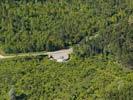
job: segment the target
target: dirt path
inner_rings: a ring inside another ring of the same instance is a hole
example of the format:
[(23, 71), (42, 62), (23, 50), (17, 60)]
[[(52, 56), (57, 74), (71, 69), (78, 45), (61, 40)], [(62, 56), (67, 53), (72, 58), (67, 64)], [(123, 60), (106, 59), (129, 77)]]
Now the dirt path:
[(56, 54), (65, 53), (69, 54), (73, 52), (73, 49), (71, 48), (69, 49), (65, 49), (52, 52), (42, 52), (28, 53), (24, 53), (16, 54), (12, 54), (8, 56), (6, 56), (0, 55), (0, 59), (6, 59), (10, 58), (23, 57), (29, 57), (42, 55), (46, 55), (46, 56), (50, 54)]
[(14, 54), (5, 56), (1, 55), (0, 54), (0, 59), (6, 59), (10, 58), (23, 57), (29, 57), (43, 55), (48, 55), (46, 53), (42, 52), (38, 53), (26, 53)]
[(5, 57), (1, 55), (0, 54), (0, 59), (3, 59)]

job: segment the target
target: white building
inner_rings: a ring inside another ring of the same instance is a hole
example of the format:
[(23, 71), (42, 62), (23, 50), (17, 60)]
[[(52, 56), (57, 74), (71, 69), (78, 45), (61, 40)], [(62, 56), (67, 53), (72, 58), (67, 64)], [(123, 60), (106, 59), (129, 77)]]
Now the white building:
[(65, 53), (57, 53), (49, 55), (49, 58), (51, 58), (57, 61), (58, 62), (64, 62), (68, 60), (69, 58), (69, 54)]
[(58, 62), (64, 62), (68, 60), (69, 59), (69, 55), (72, 53), (72, 49), (67, 49), (69, 50), (61, 50), (54, 52), (49, 52), (48, 55), (50, 59), (55, 60)]

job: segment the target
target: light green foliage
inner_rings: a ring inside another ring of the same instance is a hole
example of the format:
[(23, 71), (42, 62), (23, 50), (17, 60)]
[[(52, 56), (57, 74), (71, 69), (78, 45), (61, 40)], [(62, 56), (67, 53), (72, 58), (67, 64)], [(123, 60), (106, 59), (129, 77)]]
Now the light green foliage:
[[(25, 59), (0, 61), (0, 97), (2, 100), (8, 98), (6, 94), (7, 94), (10, 89), (10, 86), (13, 85), (16, 89), (16, 95), (18, 96), (22, 94), (26, 95), (28, 100), (49, 100), (54, 99), (69, 100), (85, 100), (89, 99), (92, 100), (100, 100), (98, 99), (107, 100), (120, 100), (117, 98), (121, 98), (123, 100), (131, 100), (133, 92), (133, 73), (131, 70), (123, 68), (123, 67), (114, 61), (110, 60), (107, 61), (96, 56), (95, 58), (91, 58), (83, 60), (76, 59), (72, 59), (71, 61), (64, 63), (63, 64), (50, 61), (46, 58), (42, 60), (36, 59)], [(124, 99), (127, 98), (129, 99)]]
[(9, 96), (10, 100), (16, 100), (16, 94), (14, 89), (13, 86), (9, 92)]

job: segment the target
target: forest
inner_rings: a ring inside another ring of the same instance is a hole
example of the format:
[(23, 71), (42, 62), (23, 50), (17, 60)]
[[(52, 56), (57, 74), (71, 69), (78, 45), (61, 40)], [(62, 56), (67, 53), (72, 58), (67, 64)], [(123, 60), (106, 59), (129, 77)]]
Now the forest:
[[(70, 61), (64, 64), (60, 64), (55, 62), (50, 61), (45, 57), (22, 58), (5, 60), (0, 60), (0, 100), (8, 100), (8, 93), (13, 85), (18, 96), (25, 95), (26, 100), (51, 100), (55, 99), (76, 100), (85, 100), (89, 98), (89, 100), (131, 100), (133, 97), (132, 93), (133, 89), (133, 71), (132, 73), (133, 65), (133, 0), (0, 0), (0, 54), (11, 54), (26, 53), (48, 51), (54, 51), (67, 48), (72, 47), (74, 51)], [(107, 89), (106, 91), (105, 86)]]
[(55, 1), (49, 0), (50, 1), (44, 0), (1, 0), (0, 3), (0, 52), (11, 53), (31, 52), (40, 51), (52, 51), (64, 48), (71, 46), (75, 47), (75, 52), (81, 57), (87, 57), (95, 55), (100, 53), (106, 56), (109, 54), (115, 55), (118, 59), (122, 59), (126, 64), (133, 65), (132, 61), (133, 59), (132, 54), (133, 56), (133, 33), (132, 35), (133, 29), (133, 0), (53, 0)]
[(0, 61), (0, 100), (9, 100), (9, 97), (8, 93), (12, 87), (13, 86), (15, 93), (16, 98), (22, 98), (16, 100), (132, 100), (133, 96), (133, 71), (127, 68), (125, 68), (120, 64), (112, 59), (112, 57), (110, 57), (108, 61), (107, 61), (100, 56), (96, 56), (91, 58), (82, 59), (75, 57), (68, 62), (66, 63), (59, 63), (51, 61), (50, 61), (46, 58), (42, 59), (38, 58), (26, 58), (7, 60)]

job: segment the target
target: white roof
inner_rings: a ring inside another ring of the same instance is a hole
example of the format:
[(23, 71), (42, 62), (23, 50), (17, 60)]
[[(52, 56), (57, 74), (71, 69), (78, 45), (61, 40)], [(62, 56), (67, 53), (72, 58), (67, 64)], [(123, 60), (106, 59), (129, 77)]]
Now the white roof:
[(73, 49), (71, 48), (69, 49), (65, 49), (57, 51), (51, 52), (46, 53), (50, 56), (48, 57), (51, 57), (56, 60), (58, 61), (56, 62), (63, 62), (69, 59), (69, 53), (70, 55), (73, 51)]
[(69, 59), (69, 55), (65, 53), (61, 53), (59, 54), (53, 54), (52, 57), (57, 60), (60, 59), (65, 60)]

